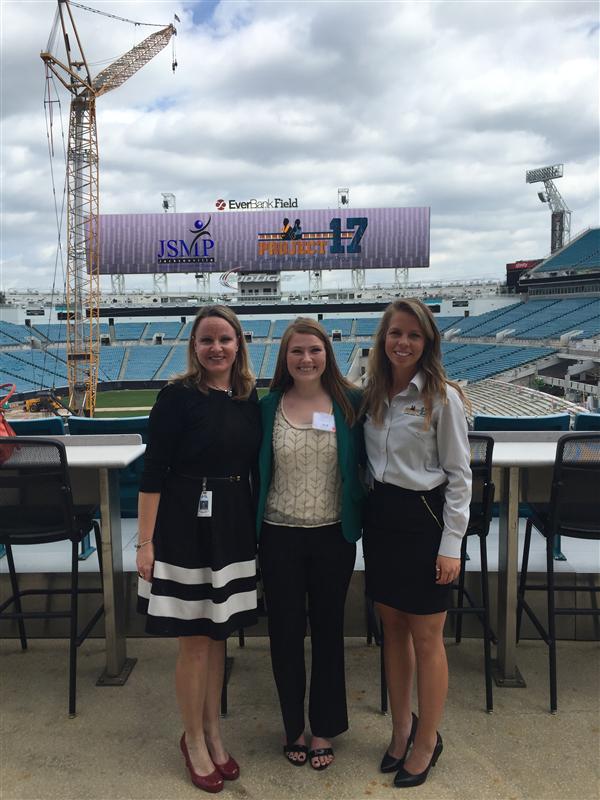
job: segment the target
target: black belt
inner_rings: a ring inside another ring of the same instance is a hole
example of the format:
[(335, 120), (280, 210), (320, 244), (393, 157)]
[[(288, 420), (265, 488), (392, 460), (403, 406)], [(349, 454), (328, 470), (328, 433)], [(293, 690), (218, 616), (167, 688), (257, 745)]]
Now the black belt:
[(202, 482), (211, 483), (216, 482), (239, 483), (242, 479), (242, 475), (216, 476), (192, 475), (172, 470), (170, 474), (174, 476), (197, 482)]
[(428, 496), (432, 496), (439, 495), (442, 491), (445, 484), (441, 484), (429, 490), (413, 490), (402, 487), (392, 483), (384, 483), (374, 479), (373, 484), (373, 490), (377, 489), (380, 491), (384, 491), (396, 493), (400, 495), (404, 494), (406, 496), (419, 496), (423, 495)]

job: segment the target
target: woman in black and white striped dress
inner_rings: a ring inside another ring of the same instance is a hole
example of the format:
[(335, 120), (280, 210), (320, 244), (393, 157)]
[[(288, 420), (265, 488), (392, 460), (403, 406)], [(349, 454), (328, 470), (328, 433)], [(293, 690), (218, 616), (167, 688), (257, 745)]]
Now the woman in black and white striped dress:
[(150, 416), (149, 439), (139, 497), (139, 538), (137, 548), (137, 565), (140, 578), (138, 609), (147, 615), (146, 631), (161, 636), (179, 637), (179, 651), (176, 669), (176, 692), (185, 730), (179, 742), (194, 785), (211, 792), (221, 791), (224, 779), (237, 779), (240, 768), (223, 746), (219, 724), (219, 706), (224, 666), (224, 642), (232, 631), (256, 623), (256, 590), (254, 516), (250, 476), (255, 466), (261, 435), (257, 398), (242, 330), (236, 315), (225, 306), (206, 306), (196, 316), (188, 347), (188, 371), (161, 390)]

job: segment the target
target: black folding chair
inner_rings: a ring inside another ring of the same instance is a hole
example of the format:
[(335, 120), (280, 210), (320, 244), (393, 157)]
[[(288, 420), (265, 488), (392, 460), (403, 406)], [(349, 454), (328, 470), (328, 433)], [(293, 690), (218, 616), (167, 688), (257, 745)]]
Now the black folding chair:
[[(223, 683), (220, 704), (220, 713), (223, 718), (228, 715), (228, 686), (234, 663), (234, 657), (227, 655), (228, 640), (225, 640), (225, 661)], [(261, 588), (258, 593), (258, 613), (260, 617), (266, 615), (265, 603)], [(243, 628), (238, 629), (238, 644), (240, 648), (245, 648), (245, 633)], [(259, 587), (261, 587), (260, 577), (260, 569), (257, 567), (257, 582)]]
[[(464, 614), (473, 614), (477, 616), (482, 626), (483, 632), (486, 704), (487, 712), (493, 712), (491, 644), (497, 644), (497, 639), (490, 627), (489, 618), (489, 589), (487, 551), (486, 545), (492, 514), (495, 487), (492, 481), (492, 458), (494, 442), (492, 437), (469, 432), (469, 441), (471, 453), (472, 487), (472, 494), (468, 527), (461, 546), (461, 565), (458, 583), (453, 587), (457, 593), (457, 605), (448, 611), (456, 617), (455, 640), (457, 644), (461, 642), (462, 634), (462, 619)], [(477, 603), (465, 585), (465, 574), (468, 536), (478, 535), (480, 550), (481, 602)]]
[[(548, 647), (549, 663), (550, 709), (553, 714), (557, 712), (557, 684), (555, 619), (557, 615), (600, 615), (599, 607), (555, 607), (555, 590), (582, 592), (582, 586), (560, 584), (556, 588), (554, 577), (553, 540), (556, 535), (591, 540), (600, 540), (600, 433), (567, 433), (558, 440), (549, 504), (531, 504), (532, 516), (527, 522), (521, 572), (518, 590), (517, 617), (517, 641), (520, 636), (523, 610), (525, 612)], [(546, 583), (528, 583), (528, 567), (532, 527), (537, 529), (546, 540)], [(528, 591), (546, 591), (547, 609), (547, 630), (524, 597)], [(599, 593), (600, 587), (592, 586), (585, 589), (591, 593)]]
[(380, 706), (382, 714), (387, 714), (388, 708), (388, 699), (387, 684), (385, 672), (384, 639), (383, 624), (377, 617), (373, 601), (366, 596), (366, 614), (367, 636), (367, 644), (370, 645), (374, 642), (380, 649)]
[[(94, 529), (101, 576), (102, 572), (100, 527), (92, 517), (94, 506), (74, 507), (65, 448), (60, 441), (28, 437), (0, 437), (0, 447), (9, 457), (0, 464), (0, 544), (5, 545), (12, 591), (12, 595), (0, 605), (0, 619), (16, 620), (22, 649), (27, 650), (27, 642), (24, 619), (70, 619), (69, 648), (69, 692), (68, 711), (72, 718), (76, 712), (76, 670), (77, 648), (81, 645), (103, 614), (104, 606), (100, 605), (82, 630), (78, 632), (78, 596), (85, 593), (102, 593), (102, 588), (80, 588), (78, 580), (78, 545), (90, 530)], [(14, 545), (32, 545), (67, 541), (71, 541), (71, 583), (68, 589), (19, 589), (12, 550)], [(69, 607), (63, 611), (24, 611), (21, 600), (27, 596), (69, 595)], [(6, 611), (12, 605), (15, 611)]]

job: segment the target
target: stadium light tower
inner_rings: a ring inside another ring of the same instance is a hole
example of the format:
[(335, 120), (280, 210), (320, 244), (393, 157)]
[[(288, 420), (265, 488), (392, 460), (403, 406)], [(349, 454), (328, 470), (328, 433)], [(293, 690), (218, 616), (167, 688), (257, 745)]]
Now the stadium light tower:
[(164, 212), (167, 213), (169, 212), (176, 213), (176, 199), (174, 193), (162, 192), (161, 194), (163, 199), (162, 202), (162, 207)]
[[(153, 286), (154, 290), (157, 294), (168, 293), (168, 280), (167, 273), (154, 273), (153, 280)], [(162, 192), (162, 208), (165, 213), (176, 213), (176, 199), (174, 194), (169, 192)]]
[(539, 201), (549, 204), (551, 211), (551, 254), (570, 241), (571, 212), (554, 184), (553, 179), (563, 177), (563, 163), (550, 166), (528, 170), (526, 174), (526, 183), (535, 183), (544, 182), (545, 192), (538, 192)]
[[(352, 288), (359, 291), (364, 289), (366, 284), (365, 269), (353, 268), (351, 271)], [(338, 188), (338, 208), (341, 209), (349, 207), (350, 203), (350, 192), (349, 188)]]

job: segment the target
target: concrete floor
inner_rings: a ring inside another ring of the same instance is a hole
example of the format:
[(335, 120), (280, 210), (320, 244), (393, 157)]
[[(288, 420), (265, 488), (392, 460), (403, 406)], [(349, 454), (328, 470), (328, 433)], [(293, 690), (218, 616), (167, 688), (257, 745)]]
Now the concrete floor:
[[(444, 753), (424, 786), (402, 792), (391, 787), (392, 777), (379, 774), (377, 765), (389, 741), (390, 719), (379, 714), (378, 649), (357, 638), (346, 639), (350, 731), (335, 741), (336, 763), (323, 773), (288, 765), (281, 754), (282, 738), (278, 708), (270, 670), (267, 639), (254, 636), (241, 651), (233, 639), (229, 651), (235, 658), (229, 692), (230, 712), (224, 723), (225, 741), (241, 765), (241, 779), (226, 786), (220, 796), (249, 800), (313, 800), (409, 797), (440, 800), (597, 800), (599, 794), (600, 696), (598, 642), (560, 642), (558, 652), (559, 714), (548, 714), (547, 648), (539, 641), (523, 641), (518, 648), (518, 664), (528, 684), (526, 689), (494, 689), (495, 712), (489, 716), (484, 709), (481, 641), (471, 638), (458, 646), (448, 642), (451, 688), (443, 725)], [(189, 781), (178, 745), (181, 728), (172, 688), (176, 641), (142, 638), (128, 640), (128, 655), (139, 660), (125, 687), (99, 688), (94, 684), (103, 667), (103, 641), (89, 639), (80, 650), (77, 718), (67, 718), (66, 660), (67, 644), (64, 640), (31, 640), (29, 652), (22, 653), (16, 640), (2, 640), (0, 652), (0, 757), (0, 797), (4, 800), (166, 800), (204, 797)]]

